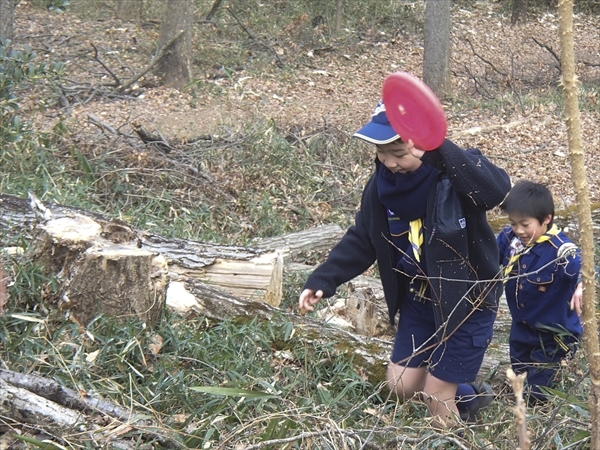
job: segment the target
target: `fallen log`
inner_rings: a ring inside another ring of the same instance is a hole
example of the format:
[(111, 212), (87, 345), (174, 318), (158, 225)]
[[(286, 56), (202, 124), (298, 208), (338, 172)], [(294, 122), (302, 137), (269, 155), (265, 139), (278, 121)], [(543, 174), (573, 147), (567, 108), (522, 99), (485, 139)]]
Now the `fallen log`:
[(147, 419), (147, 416), (137, 415), (131, 410), (107, 401), (106, 400), (64, 387), (55, 381), (50, 379), (32, 374), (19, 373), (3, 369), (0, 369), (0, 380), (5, 382), (16, 388), (23, 389), (28, 392), (73, 410), (88, 414), (93, 413), (100, 413), (121, 420), (136, 420)]
[(73, 317), (84, 325), (101, 312), (120, 319), (135, 316), (148, 323), (157, 322), (164, 307), (167, 286), (171, 279), (194, 279), (217, 287), (233, 295), (277, 305), (281, 302), (283, 279), (283, 259), (280, 252), (232, 246), (222, 246), (160, 236), (135, 229), (124, 222), (100, 214), (60, 205), (45, 205), (33, 195), (27, 200), (7, 195), (0, 195), (0, 222), (9, 240), (25, 235), (32, 243), (30, 255), (60, 280), (61, 286), (55, 300), (58, 307), (68, 311)]
[[(110, 443), (111, 448), (132, 448), (130, 441), (117, 439), (123, 432), (136, 429), (150, 441), (160, 442), (164, 448), (183, 448), (177, 440), (167, 435), (149, 416), (140, 414), (100, 398), (77, 392), (62, 386), (52, 380), (32, 374), (21, 373), (0, 369), (0, 416), (11, 419), (20, 427), (27, 425), (32, 429), (40, 431), (48, 437), (53, 437), (57, 441), (73, 436), (79, 440)], [(2, 443), (10, 448), (10, 436), (6, 436)]]
[[(18, 226), (24, 226), (33, 235), (39, 224), (58, 217), (82, 215), (100, 225), (102, 238), (116, 245), (126, 243), (138, 249), (162, 256), (167, 262), (168, 276), (165, 283), (164, 304), (184, 315), (191, 311), (219, 320), (228, 317), (256, 317), (262, 320), (270, 320), (276, 315), (282, 316), (316, 339), (351, 340), (356, 346), (356, 353), (364, 356), (370, 362), (360, 370), (380, 376), (390, 354), (394, 331), (389, 325), (380, 280), (369, 277), (359, 277), (340, 289), (337, 296), (329, 301), (330, 307), (325, 309), (313, 320), (294, 314), (285, 313), (274, 306), (279, 304), (283, 273), (283, 261), (301, 260), (306, 252), (325, 251), (335, 243), (342, 232), (338, 226), (327, 226), (254, 242), (256, 248), (211, 245), (194, 241), (163, 237), (134, 229), (123, 222), (97, 214), (59, 205), (43, 206), (32, 201), (33, 207), (26, 200), (0, 194), (0, 223), (9, 234)], [(486, 355), (482, 369), (482, 376), (489, 378), (497, 373), (503, 378), (505, 369), (508, 365), (507, 337), (510, 326), (510, 315), (503, 302), (496, 323), (496, 335)], [(217, 276), (211, 280), (210, 270), (214, 267), (214, 273), (228, 277), (226, 267), (230, 267), (229, 279), (233, 285), (236, 280), (247, 286), (249, 280), (235, 264), (242, 262), (258, 268), (260, 259), (274, 253), (275, 262), (266, 262), (267, 267), (272, 264), (274, 275), (262, 284), (278, 286), (263, 289), (263, 295), (255, 295), (260, 289), (237, 290)], [(287, 262), (285, 270), (313, 271), (313, 266)], [(149, 265), (148, 271), (160, 271), (160, 265)], [(141, 253), (140, 258), (147, 259), (147, 255)], [(370, 342), (378, 342), (374, 348)]]
[(259, 239), (254, 242), (255, 248), (266, 250), (273, 250), (277, 249), (281, 250), (284, 260), (286, 264), (293, 262), (297, 263), (307, 260), (314, 254), (328, 253), (341, 238), (345, 231), (338, 225), (331, 224), (312, 228), (298, 232), (277, 236)]

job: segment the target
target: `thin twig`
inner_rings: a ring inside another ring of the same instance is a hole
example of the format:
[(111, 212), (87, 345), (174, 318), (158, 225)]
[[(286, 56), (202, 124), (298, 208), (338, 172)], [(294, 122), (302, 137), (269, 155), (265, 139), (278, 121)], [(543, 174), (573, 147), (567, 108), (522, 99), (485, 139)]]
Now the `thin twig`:
[(249, 31), (237, 16), (231, 9), (230, 7), (226, 7), (226, 9), (229, 13), (243, 30), (244, 31), (245, 31), (252, 40), (256, 40), (255, 36)]
[(560, 70), (561, 66), (561, 63), (559, 55), (549, 46), (540, 42), (534, 37), (532, 37), (532, 40), (539, 46), (545, 49), (551, 53), (558, 63), (558, 67)]
[(486, 59), (482, 56), (478, 54), (473, 45), (469, 39), (466, 39), (467, 44), (468, 43), (472, 50), (474, 55), (480, 59), (485, 63), (491, 67), (494, 71), (501, 75), (508, 78), (508, 74), (501, 71), (501, 70), (497, 69), (495, 65), (490, 61)]
[(115, 81), (115, 85), (117, 86), (121, 85), (121, 81), (99, 57), (99, 53), (97, 48), (93, 42), (90, 42), (90, 44), (94, 50), (94, 58), (97, 62), (101, 64), (104, 69), (112, 76)]

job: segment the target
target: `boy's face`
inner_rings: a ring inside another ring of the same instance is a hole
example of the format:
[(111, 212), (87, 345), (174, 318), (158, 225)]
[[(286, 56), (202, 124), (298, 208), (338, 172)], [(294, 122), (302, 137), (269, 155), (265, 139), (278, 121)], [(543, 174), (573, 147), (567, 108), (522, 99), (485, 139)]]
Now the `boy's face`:
[(511, 228), (515, 234), (525, 246), (533, 243), (548, 230), (548, 226), (553, 217), (549, 214), (541, 224), (536, 218), (515, 213), (513, 213), (508, 216)]
[(401, 141), (400, 139), (391, 143), (376, 145), (377, 151), (377, 157), (382, 164), (389, 170), (394, 173), (401, 173), (412, 172), (421, 166), (422, 162), (419, 158), (415, 157), (408, 148), (408, 144)]

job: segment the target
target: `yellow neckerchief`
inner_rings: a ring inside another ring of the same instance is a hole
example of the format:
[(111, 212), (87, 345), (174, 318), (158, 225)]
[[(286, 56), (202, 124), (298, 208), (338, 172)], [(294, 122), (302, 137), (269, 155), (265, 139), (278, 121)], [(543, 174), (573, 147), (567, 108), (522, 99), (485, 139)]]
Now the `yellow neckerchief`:
[(421, 247), (423, 243), (423, 233), (422, 220), (419, 218), (409, 222), (409, 231), (408, 238), (412, 248), (414, 256), (417, 262), (420, 262)]
[[(541, 236), (534, 242), (527, 245), (519, 249), (515, 249), (514, 253), (510, 257), (509, 261), (504, 270), (504, 282), (508, 281), (506, 278), (511, 271), (514, 265), (517, 261), (520, 256), (529, 252), (535, 245), (552, 239), (552, 237), (557, 235), (560, 231), (554, 223), (551, 228), (547, 232)], [(515, 239), (519, 239), (516, 236)]]

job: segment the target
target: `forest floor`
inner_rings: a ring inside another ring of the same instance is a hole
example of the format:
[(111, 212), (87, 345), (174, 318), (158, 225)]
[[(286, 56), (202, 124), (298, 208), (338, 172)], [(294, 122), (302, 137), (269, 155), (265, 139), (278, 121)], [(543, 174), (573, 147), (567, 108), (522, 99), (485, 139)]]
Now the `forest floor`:
[[(162, 161), (185, 155), (187, 143), (200, 139), (221, 144), (211, 149), (230, 153), (221, 165), (201, 167), (198, 173), (211, 183), (228, 186), (227, 203), (207, 202), (212, 209), (203, 232), (212, 224), (227, 245), (236, 241), (246, 228), (260, 227), (235, 209), (250, 198), (248, 208), (258, 209), (253, 197), (242, 195), (257, 178), (256, 187), (275, 185), (292, 193), (289, 203), (281, 201), (279, 210), (265, 207), (267, 217), (286, 211), (285, 222), (296, 228), (333, 221), (316, 209), (326, 202), (301, 196), (281, 173), (256, 165), (257, 176), (251, 179), (236, 168), (235, 157), (243, 152), (219, 138), (245, 134), (256, 123), (273, 123), (273, 129), (302, 151), (310, 136), (347, 137), (369, 120), (387, 74), (401, 70), (422, 76), (423, 40), (418, 24), (406, 22), (406, 27), (391, 27), (386, 16), (378, 24), (359, 30), (342, 28), (338, 37), (330, 39), (316, 16), (296, 15), (275, 35), (251, 25), (238, 11), (238, 22), (222, 8), (214, 22), (204, 23), (201, 12), (196, 12), (194, 35), (193, 82), (184, 90), (165, 88), (151, 70), (127, 93), (112, 91), (109, 84), (129, 79), (146, 67), (156, 52), (160, 15), (135, 23), (121, 20), (109, 9), (89, 11), (75, 10), (80, 5), (110, 4), (112, 0), (75, 2), (61, 15), (33, 5), (33, 0), (21, 0), (16, 8), (14, 48), (30, 45), (42, 62), (65, 61), (67, 70), (59, 85), (38, 84), (19, 94), (20, 114), (38, 130), (62, 131), (65, 145), (54, 152), (75, 165), (80, 154), (102, 167), (79, 191), (96, 207), (104, 197), (156, 199), (149, 190), (140, 195), (134, 189)], [(553, 12), (531, 12), (523, 23), (512, 26), (505, 2), (477, 1), (464, 8), (456, 1), (452, 14), (451, 93), (443, 102), (448, 117), (449, 137), (463, 147), (476, 147), (509, 173), (513, 182), (523, 179), (545, 182), (553, 192), (558, 209), (572, 209), (576, 201), (572, 180), (560, 80), (558, 21)], [(591, 202), (600, 202), (600, 16), (575, 16), (576, 63), (580, 86), (581, 128)], [(369, 146), (365, 146), (362, 159), (340, 152), (327, 166), (329, 173), (320, 165), (294, 169), (298, 180), (317, 192), (328, 178), (339, 185), (339, 196), (327, 198), (329, 204), (348, 203), (343, 211), (350, 218), (364, 181), (372, 169)], [(490, 434), (490, 448), (515, 448), (513, 432), (504, 425), (513, 419), (507, 403), (494, 402), (498, 417), (480, 429)], [(214, 326), (190, 322), (189, 329), (200, 332), (181, 340), (174, 361), (182, 354), (195, 356), (184, 363), (222, 358), (197, 351), (224, 351), (220, 346), (197, 345)], [(198, 191), (183, 193), (188, 206), (177, 205), (157, 220), (176, 235), (181, 229), (172, 217), (204, 204)], [(136, 124), (162, 137), (177, 149), (166, 154), (142, 143), (133, 128)], [(244, 418), (242, 428), (233, 431), (215, 406), (219, 419), (205, 421), (223, 427), (223, 440), (249, 434)], [(550, 436), (562, 416), (534, 415), (531, 419), (543, 421), (539, 434)], [(413, 16), (423, 18), (423, 1), (397, 1), (398, 8), (415, 9)], [(223, 2), (239, 8), (250, 3), (256, 8), (294, 3), (286, 1), (252, 2)], [(232, 336), (247, 329), (225, 324), (222, 340), (233, 343)], [(252, 366), (238, 356), (241, 346), (234, 349), (231, 360), (245, 364), (231, 371), (245, 373)], [(294, 309), (303, 274), (289, 281)], [(166, 191), (173, 189), (168, 175), (160, 173), (153, 178)], [(120, 176), (130, 184), (95, 193)], [(304, 369), (293, 371), (293, 391), (311, 384), (296, 381)], [(103, 369), (100, 378), (115, 382), (99, 363), (85, 365), (90, 370)], [(129, 391), (130, 371), (115, 367), (125, 375), (122, 392)], [(243, 239), (271, 235), (271, 229), (249, 233)], [(316, 413), (314, 431), (329, 423)], [(172, 197), (156, 195), (157, 210)], [(569, 408), (569, 418), (579, 422), (579, 409)], [(230, 216), (216, 214), (217, 207), (234, 211)], [(154, 391), (154, 378), (141, 376), (136, 382), (148, 381)], [(79, 166), (68, 182), (86, 173)], [(203, 218), (189, 214), (196, 229)], [(412, 405), (406, 403), (400, 414), (411, 414)], [(187, 385), (170, 376), (178, 388), (187, 389)], [(84, 337), (90, 350), (99, 343)], [(196, 0), (194, 4), (211, 5), (213, 1)], [(193, 376), (206, 377), (202, 366)], [(192, 178), (186, 165), (182, 178)], [(228, 229), (223, 216), (235, 224)], [(342, 422), (351, 417), (344, 408)], [(122, 338), (118, 342), (133, 342), (133, 338)], [(320, 365), (325, 359), (318, 357), (313, 361)], [(349, 377), (343, 380), (345, 393)], [(53, 349), (63, 348), (50, 341)], [(100, 354), (113, 354), (112, 348)], [(219, 370), (210, 376), (221, 377)]]
[[(296, 44), (294, 32), (301, 28), (317, 33), (319, 29), (310, 27), (308, 18), (300, 16), (285, 29), (286, 33), (264, 45), (248, 45), (248, 63), (229, 68), (204, 62), (194, 65), (194, 83), (190, 89), (179, 91), (163, 87), (151, 73), (140, 80), (138, 96), (88, 97), (83, 95), (66, 109), (58, 104), (39, 109), (39, 98), (34, 90), (22, 106), (39, 128), (49, 129), (63, 119), (81, 143), (93, 138), (99, 129), (88, 119), (92, 115), (122, 132), (132, 134), (131, 123), (136, 122), (171, 139), (191, 140), (198, 136), (217, 135), (225, 130), (240, 130), (250, 122), (273, 120), (279, 130), (292, 130), (302, 136), (330, 126), (350, 134), (369, 119), (386, 74), (402, 70), (421, 76), (423, 51), (422, 36), (400, 30), (393, 33), (375, 30), (364, 34), (357, 44), (343, 46), (343, 38), (321, 48), (309, 48)], [(558, 25), (556, 15), (551, 13), (531, 14), (523, 24), (512, 26), (497, 2), (478, 2), (469, 10), (455, 7), (452, 18), (451, 95), (444, 102), (448, 117), (449, 137), (464, 147), (478, 147), (493, 161), (507, 170), (513, 181), (524, 178), (547, 183), (552, 188), (558, 208), (573, 205), (575, 196), (570, 175), (570, 164), (562, 96), (557, 88), (560, 83)], [(45, 60), (67, 61), (68, 81), (78, 85), (99, 85), (111, 80), (111, 75), (99, 62), (104, 62), (116, 76), (127, 78), (150, 61), (159, 31), (158, 23), (151, 21), (139, 24), (121, 21), (108, 13), (92, 19), (69, 12), (52, 14), (23, 0), (17, 6), (15, 45), (29, 44)], [(590, 196), (593, 202), (600, 202), (600, 17), (578, 15), (575, 19), (575, 39), (577, 72), (581, 82), (581, 124)], [(259, 71), (252, 67), (258, 53), (272, 61)], [(200, 45), (227, 46), (226, 38), (211, 40)], [(196, 38), (212, 34), (199, 22)], [(232, 174), (215, 172), (215, 180)], [(97, 60), (92, 45), (98, 49)]]

